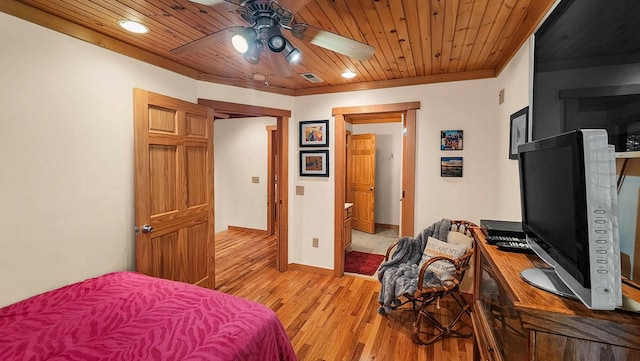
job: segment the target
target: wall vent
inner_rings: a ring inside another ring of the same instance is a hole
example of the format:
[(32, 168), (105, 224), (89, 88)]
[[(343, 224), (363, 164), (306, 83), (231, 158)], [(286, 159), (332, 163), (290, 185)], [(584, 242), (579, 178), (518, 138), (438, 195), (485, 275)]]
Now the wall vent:
[(323, 82), (323, 80), (316, 75), (312, 73), (304, 73), (300, 75), (307, 80), (312, 83), (316, 83)]

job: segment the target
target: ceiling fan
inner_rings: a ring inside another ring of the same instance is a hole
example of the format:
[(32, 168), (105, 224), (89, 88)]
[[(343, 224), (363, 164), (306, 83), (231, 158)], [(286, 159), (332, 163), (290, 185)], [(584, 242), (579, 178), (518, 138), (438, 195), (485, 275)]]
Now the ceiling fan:
[[(301, 52), (282, 34), (283, 30), (288, 31), (294, 37), (334, 52), (363, 61), (371, 58), (375, 51), (374, 47), (347, 37), (303, 23), (299, 23), (294, 20), (294, 12), (304, 6), (309, 1), (299, 0), (280, 0), (284, 3), (292, 3), (289, 8), (284, 7), (274, 0), (189, 0), (189, 1), (212, 7), (224, 3), (235, 5), (234, 11), (250, 26), (233, 26), (216, 32), (171, 50), (173, 55), (185, 55), (198, 52), (216, 45), (230, 37), (235, 49), (244, 54), (245, 60), (253, 64), (258, 64), (263, 50), (268, 49), (267, 55), (274, 66), (274, 72), (281, 76), (290, 76), (289, 64), (295, 64), (301, 60)], [(284, 56), (276, 56), (279, 52)]]

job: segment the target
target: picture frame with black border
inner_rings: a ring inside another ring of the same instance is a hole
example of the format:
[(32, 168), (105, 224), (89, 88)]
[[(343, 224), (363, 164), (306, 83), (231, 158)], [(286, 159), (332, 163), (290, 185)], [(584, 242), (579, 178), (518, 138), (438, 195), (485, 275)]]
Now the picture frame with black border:
[(300, 151), (299, 158), (300, 176), (323, 177), (329, 177), (329, 150), (309, 150), (307, 151)]
[(441, 177), (462, 177), (463, 173), (463, 157), (441, 157)]
[(463, 130), (441, 130), (441, 151), (452, 150), (463, 150)]
[(328, 147), (329, 143), (329, 139), (328, 120), (316, 120), (314, 121), (301, 121), (299, 124), (299, 147)]
[(510, 117), (510, 131), (509, 154), (509, 159), (518, 159), (518, 146), (527, 142), (528, 141), (529, 115), (529, 108), (528, 106), (514, 113)]

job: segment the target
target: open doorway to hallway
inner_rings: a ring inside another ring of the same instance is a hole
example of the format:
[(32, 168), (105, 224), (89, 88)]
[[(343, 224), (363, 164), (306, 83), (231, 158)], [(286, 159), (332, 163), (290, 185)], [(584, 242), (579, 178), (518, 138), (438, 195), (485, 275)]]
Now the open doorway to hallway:
[[(289, 145), (288, 132), (276, 130), (281, 129), (288, 129), (289, 119), (291, 115), (291, 110), (278, 109), (224, 102), (206, 99), (199, 99), (197, 103), (214, 108), (215, 119), (267, 117), (275, 118), (275, 128), (271, 125), (262, 128), (259, 135), (265, 142), (265, 153), (270, 154), (262, 159), (262, 163), (268, 166), (267, 177), (282, 180), (288, 179), (288, 153)], [(275, 241), (276, 259), (275, 266), (278, 271), (283, 272), (288, 269), (288, 213), (288, 189), (287, 182), (281, 182), (275, 186), (269, 179), (264, 179), (267, 185), (267, 190), (270, 194), (260, 208), (264, 210), (263, 214), (271, 228), (267, 227), (266, 233), (273, 234)], [(224, 154), (225, 158), (237, 162), (242, 162), (255, 155), (248, 155), (243, 158), (229, 151), (230, 154)], [(225, 207), (216, 206), (215, 213), (228, 211)], [(232, 165), (228, 167), (228, 173), (233, 173), (237, 168)], [(222, 192), (234, 187), (234, 185), (228, 185), (227, 189), (218, 190)], [(254, 175), (250, 175), (250, 183), (254, 184)], [(272, 202), (272, 209), (268, 210), (267, 202)], [(221, 155), (218, 148), (215, 155)], [(256, 183), (261, 185), (259, 176)], [(222, 176), (219, 171), (217, 176)], [(214, 128), (214, 137), (216, 136)]]
[(387, 113), (383, 123), (377, 114), (372, 114), (370, 118), (363, 117), (354, 123), (347, 124), (347, 183), (345, 187), (347, 202), (354, 202), (354, 218), (359, 217), (356, 212), (368, 208), (356, 203), (363, 201), (363, 197), (354, 196), (355, 190), (359, 185), (354, 183), (353, 179), (364, 168), (361, 163), (361, 150), (352, 148), (355, 144), (352, 140), (359, 137), (374, 139), (373, 161), (373, 175), (375, 186), (371, 193), (375, 201), (371, 203), (371, 227), (367, 229), (360, 227), (354, 222), (352, 227), (351, 246), (345, 252), (354, 251), (384, 255), (389, 245), (398, 239), (401, 219), (402, 177), (402, 137), (403, 133), (402, 114), (391, 116)]

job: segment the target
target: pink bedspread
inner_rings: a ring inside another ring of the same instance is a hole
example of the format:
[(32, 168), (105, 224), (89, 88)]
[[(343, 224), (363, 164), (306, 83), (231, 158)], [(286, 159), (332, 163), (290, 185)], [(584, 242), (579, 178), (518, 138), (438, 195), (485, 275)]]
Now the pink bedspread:
[(0, 359), (13, 361), (62, 360), (111, 360), (115, 361), (146, 360), (184, 361), (190, 360), (285, 361), (297, 359), (281, 323), (273, 311), (261, 304), (219, 292), (181, 283), (153, 278), (132, 272), (118, 272), (91, 279), (42, 294), (0, 309)]

